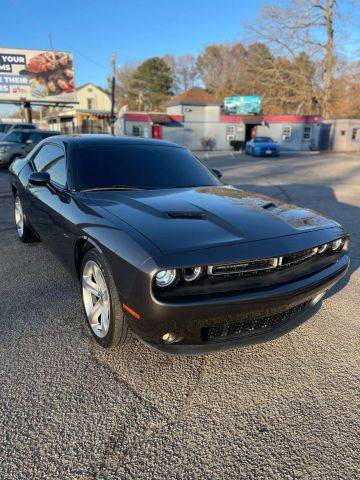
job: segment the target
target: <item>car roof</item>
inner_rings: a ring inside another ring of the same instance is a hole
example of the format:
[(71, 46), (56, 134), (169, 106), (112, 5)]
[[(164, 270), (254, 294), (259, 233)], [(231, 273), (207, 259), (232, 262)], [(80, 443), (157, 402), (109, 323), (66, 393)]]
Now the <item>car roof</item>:
[(104, 134), (75, 134), (71, 135), (57, 135), (57, 141), (62, 141), (67, 143), (71, 145), (82, 146), (98, 144), (101, 145), (105, 144), (116, 145), (141, 145), (164, 146), (180, 147), (180, 146), (172, 142), (155, 139), (151, 139), (147, 138), (139, 137), (116, 136)]
[[(59, 132), (47, 130), (33, 129), (21, 128), (23, 129), (18, 129), (17, 128), (16, 133), (20, 132), (21, 133), (47, 133), (45, 134), (51, 133), (54, 135), (59, 135)], [(14, 133), (15, 132), (10, 132), (10, 134)]]

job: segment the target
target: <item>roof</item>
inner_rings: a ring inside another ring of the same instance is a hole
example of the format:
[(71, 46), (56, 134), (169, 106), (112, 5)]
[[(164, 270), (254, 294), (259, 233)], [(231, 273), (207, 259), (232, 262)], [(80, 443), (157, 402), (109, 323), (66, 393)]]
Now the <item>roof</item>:
[(76, 92), (77, 91), (87, 86), (90, 86), (96, 88), (100, 90), (107, 95), (110, 96), (110, 93), (106, 90), (100, 86), (94, 84), (89, 82), (83, 84), (76, 88)]
[(56, 137), (56, 141), (63, 141), (69, 144), (80, 145), (84, 146), (89, 145), (94, 146), (95, 143), (100, 145), (107, 144), (113, 144), (118, 145), (125, 144), (123, 145), (138, 144), (146, 144), (154, 146), (168, 146), (179, 147), (176, 143), (161, 140), (138, 137), (115, 136), (108, 134), (75, 134), (71, 135), (61, 135)]
[(14, 130), (6, 134), (11, 134), (20, 132), (33, 133), (51, 133), (54, 131), (50, 130), (34, 129), (30, 129), (25, 127), (23, 128)]
[(217, 97), (204, 89), (199, 87), (195, 87), (186, 91), (170, 100), (167, 104), (167, 106), (180, 105), (178, 104), (187, 105), (222, 105), (223, 102)]

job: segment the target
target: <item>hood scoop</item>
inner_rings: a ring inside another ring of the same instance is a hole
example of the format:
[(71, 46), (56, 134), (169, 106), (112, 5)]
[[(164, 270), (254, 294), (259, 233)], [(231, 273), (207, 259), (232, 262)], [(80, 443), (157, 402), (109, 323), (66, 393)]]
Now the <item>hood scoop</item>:
[(269, 201), (271, 202), (267, 202), (261, 205), (262, 208), (266, 210), (267, 210), (277, 209), (276, 205), (273, 202)]
[(167, 214), (170, 218), (177, 219), (199, 219), (203, 220), (207, 219), (207, 217), (206, 213), (202, 212), (190, 211), (169, 211), (171, 212), (167, 212)]

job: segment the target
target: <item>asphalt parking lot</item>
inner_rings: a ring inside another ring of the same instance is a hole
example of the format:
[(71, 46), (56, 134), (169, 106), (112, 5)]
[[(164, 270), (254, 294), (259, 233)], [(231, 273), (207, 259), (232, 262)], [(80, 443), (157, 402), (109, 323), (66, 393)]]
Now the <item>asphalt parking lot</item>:
[(13, 209), (6, 171), (0, 171), (0, 332), (0, 479), (330, 479), (359, 479), (359, 409), (360, 225), (360, 154), (321, 154), (285, 155), (279, 159), (254, 159), (236, 154), (223, 155), (213, 152), (204, 157), (209, 166), (221, 169), (227, 182), (321, 211), (343, 223), (350, 233), (352, 265), (349, 274), (325, 299), (322, 310), (308, 322), (289, 334), (273, 342), (200, 357), (170, 357), (150, 350), (135, 339), (121, 352), (105, 352), (95, 345), (85, 327), (78, 286), (58, 261), (39, 244), (27, 246), (17, 241), (13, 220)]

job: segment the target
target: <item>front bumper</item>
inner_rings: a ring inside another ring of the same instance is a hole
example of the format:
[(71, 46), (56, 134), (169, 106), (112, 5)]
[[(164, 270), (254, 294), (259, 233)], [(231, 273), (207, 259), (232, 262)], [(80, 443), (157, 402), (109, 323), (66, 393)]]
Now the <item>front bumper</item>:
[[(165, 303), (151, 296), (141, 299), (141, 317), (137, 320), (128, 315), (127, 317), (130, 327), (139, 338), (151, 347), (172, 354), (197, 354), (267, 341), (278, 337), (292, 330), (312, 316), (320, 308), (321, 302), (319, 298), (345, 275), (349, 264), (349, 255), (345, 252), (336, 263), (306, 278), (283, 285), (263, 290), (204, 299), (198, 298), (191, 302)], [(244, 329), (241, 333), (233, 326), (239, 326), (253, 322), (257, 323), (262, 318), (271, 319), (259, 328)], [(166, 332), (175, 333), (181, 340), (176, 343), (168, 344), (161, 339)], [(219, 326), (224, 328), (219, 336), (211, 338), (203, 332), (219, 330)], [(141, 295), (140, 288), (137, 292)]]
[[(272, 147), (268, 149), (264, 148), (257, 150), (253, 150), (253, 156), (258, 156), (271, 157), (275, 157), (279, 156), (280, 152), (278, 149)], [(267, 153), (268, 150), (271, 153)]]

